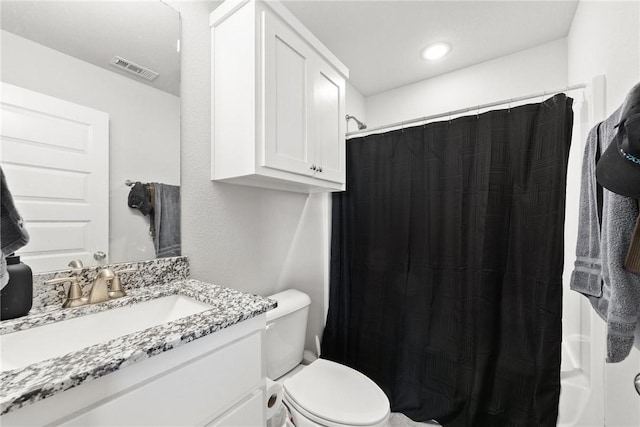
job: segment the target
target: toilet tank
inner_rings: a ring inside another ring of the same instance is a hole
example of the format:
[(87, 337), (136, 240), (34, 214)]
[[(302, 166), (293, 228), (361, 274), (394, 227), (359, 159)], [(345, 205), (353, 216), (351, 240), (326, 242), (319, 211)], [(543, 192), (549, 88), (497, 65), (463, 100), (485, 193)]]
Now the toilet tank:
[(278, 306), (266, 313), (267, 320), (266, 345), (267, 376), (274, 380), (296, 367), (302, 360), (304, 349), (308, 312), (308, 308), (311, 301), (308, 295), (294, 289), (290, 289), (267, 297), (278, 302)]

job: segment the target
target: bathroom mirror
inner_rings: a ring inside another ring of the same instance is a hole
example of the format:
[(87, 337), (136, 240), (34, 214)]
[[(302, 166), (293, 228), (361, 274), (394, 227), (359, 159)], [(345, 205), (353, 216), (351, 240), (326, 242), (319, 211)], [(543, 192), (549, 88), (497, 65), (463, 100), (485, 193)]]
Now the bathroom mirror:
[[(70, 260), (80, 258), (87, 265), (151, 259), (157, 255), (150, 232), (150, 216), (128, 206), (129, 187), (125, 182), (157, 183), (180, 186), (180, 14), (162, 1), (0, 1), (1, 23), (1, 60), (0, 79), (3, 85), (2, 106), (3, 126), (0, 159), (10, 189), (31, 238), (30, 243), (18, 252), (34, 272), (65, 269)], [(34, 111), (6, 102), (11, 94), (21, 102), (26, 98), (36, 106)], [(90, 126), (73, 114), (77, 110), (97, 118), (99, 124)], [(89, 209), (100, 218), (95, 221), (82, 216)], [(179, 222), (179, 203), (170, 209)], [(85, 158), (80, 155), (83, 150), (100, 154)], [(45, 104), (50, 105), (52, 113), (38, 108)], [(52, 138), (61, 144), (53, 147), (46, 138)], [(96, 187), (88, 183), (90, 179), (99, 183)], [(27, 157), (26, 164), (15, 156)]]

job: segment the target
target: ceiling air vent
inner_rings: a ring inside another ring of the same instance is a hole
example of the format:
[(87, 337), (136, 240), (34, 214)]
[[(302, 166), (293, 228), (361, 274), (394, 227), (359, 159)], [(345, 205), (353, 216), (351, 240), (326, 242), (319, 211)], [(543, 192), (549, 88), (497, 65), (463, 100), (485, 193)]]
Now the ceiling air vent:
[(152, 81), (160, 74), (118, 56), (114, 56), (110, 62), (113, 65), (124, 70), (146, 79)]

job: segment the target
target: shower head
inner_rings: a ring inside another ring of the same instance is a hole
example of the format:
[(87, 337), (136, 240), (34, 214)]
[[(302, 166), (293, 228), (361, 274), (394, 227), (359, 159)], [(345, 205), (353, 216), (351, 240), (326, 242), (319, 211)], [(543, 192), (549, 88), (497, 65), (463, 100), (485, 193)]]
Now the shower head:
[(346, 117), (347, 125), (348, 127), (348, 122), (351, 118), (352, 119), (357, 123), (358, 129), (359, 130), (363, 130), (367, 128), (366, 124), (357, 119), (355, 116), (349, 115), (347, 113)]

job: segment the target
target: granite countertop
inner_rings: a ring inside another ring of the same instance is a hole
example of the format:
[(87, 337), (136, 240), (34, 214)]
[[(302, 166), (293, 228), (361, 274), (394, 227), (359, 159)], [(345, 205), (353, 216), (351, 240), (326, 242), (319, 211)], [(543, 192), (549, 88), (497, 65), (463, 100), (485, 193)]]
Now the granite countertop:
[(209, 310), (88, 347), (82, 350), (46, 360), (24, 367), (0, 373), (0, 415), (120, 369), (258, 315), (276, 307), (276, 302), (262, 297), (195, 280), (182, 280), (163, 285), (159, 285), (129, 290), (126, 297), (103, 303), (69, 309), (49, 308), (34, 310), (24, 317), (0, 322), (0, 335), (71, 318), (133, 304), (165, 296), (179, 294), (212, 305)]

